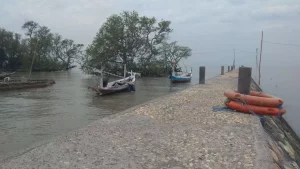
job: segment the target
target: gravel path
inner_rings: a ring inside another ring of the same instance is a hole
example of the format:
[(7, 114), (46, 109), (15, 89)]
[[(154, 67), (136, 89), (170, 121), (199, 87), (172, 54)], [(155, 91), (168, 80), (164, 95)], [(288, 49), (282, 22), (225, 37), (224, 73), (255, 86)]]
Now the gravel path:
[(223, 106), (224, 97), (222, 92), (227, 89), (235, 89), (237, 85), (237, 72), (233, 71), (222, 76), (219, 76), (210, 80), (204, 85), (197, 85), (183, 91), (163, 97), (133, 108), (117, 115), (105, 118), (92, 123), (86, 127), (76, 130), (42, 145), (7, 159), (0, 162), (0, 168), (31, 168), (53, 168), (62, 169), (67, 168), (96, 169), (115, 169), (130, 168), (139, 169), (143, 168), (164, 169), (199, 168), (197, 169), (232, 169), (236, 168), (251, 169), (255, 168), (266, 169), (273, 168), (269, 150), (266, 141), (259, 119), (251, 115), (223, 111), (213, 112), (211, 107), (218, 106)]

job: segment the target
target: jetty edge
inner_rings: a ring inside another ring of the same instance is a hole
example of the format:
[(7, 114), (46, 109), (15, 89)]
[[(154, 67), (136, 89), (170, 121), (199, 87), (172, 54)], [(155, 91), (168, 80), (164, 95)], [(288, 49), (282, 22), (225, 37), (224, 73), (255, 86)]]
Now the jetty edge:
[[(217, 106), (223, 106), (224, 99), (223, 92), (227, 89), (236, 89), (237, 83), (237, 71), (235, 70), (206, 81), (204, 85), (196, 85), (187, 89), (129, 109), (121, 113), (98, 120), (85, 127), (68, 133), (27, 151), (0, 161), (0, 168), (113, 168), (170, 168), (174, 169), (185, 168), (210, 168), (214, 169), (223, 168), (260, 168), (265, 169), (278, 167), (269, 143), (278, 143), (265, 130), (260, 119), (253, 115), (224, 111), (213, 112), (212, 107)], [(288, 161), (285, 165), (296, 165), (292, 162)], [(282, 152), (278, 153), (286, 153), (283, 148)], [(277, 127), (282, 126), (278, 122)], [(266, 125), (268, 118), (263, 124)]]

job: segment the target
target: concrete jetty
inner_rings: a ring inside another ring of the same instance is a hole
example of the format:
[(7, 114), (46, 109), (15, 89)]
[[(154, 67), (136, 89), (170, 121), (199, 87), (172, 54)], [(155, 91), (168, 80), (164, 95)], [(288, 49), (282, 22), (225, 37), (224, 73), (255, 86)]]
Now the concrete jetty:
[(223, 93), (225, 89), (237, 89), (237, 71), (235, 70), (208, 80), (205, 84), (197, 85), (182, 91), (152, 101), (135, 107), (118, 114), (96, 121), (85, 127), (56, 138), (49, 142), (20, 153), (0, 161), (0, 169), (15, 168), (37, 168), (53, 168), (62, 169), (66, 168), (95, 169), (125, 169), (129, 168), (136, 169), (146, 168), (161, 169), (179, 169), (184, 168), (207, 169), (232, 169), (236, 168), (251, 169), (268, 169), (279, 167), (275, 162), (268, 141), (269, 137), (264, 130), (259, 118), (255, 116), (241, 113), (224, 111), (213, 112), (212, 108), (216, 106), (223, 106), (224, 98)]

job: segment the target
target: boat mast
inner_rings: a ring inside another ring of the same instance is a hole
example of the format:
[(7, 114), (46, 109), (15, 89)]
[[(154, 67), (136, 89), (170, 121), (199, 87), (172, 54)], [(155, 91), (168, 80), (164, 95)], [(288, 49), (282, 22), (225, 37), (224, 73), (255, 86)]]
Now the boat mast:
[(175, 67), (176, 61), (173, 61), (172, 64), (172, 76), (175, 76)]
[(261, 43), (260, 56), (259, 61), (259, 65), (258, 70), (259, 68), (258, 72), (259, 70), (259, 85), (260, 87), (261, 79), (261, 61), (262, 55), (263, 41), (263, 32), (262, 30)]

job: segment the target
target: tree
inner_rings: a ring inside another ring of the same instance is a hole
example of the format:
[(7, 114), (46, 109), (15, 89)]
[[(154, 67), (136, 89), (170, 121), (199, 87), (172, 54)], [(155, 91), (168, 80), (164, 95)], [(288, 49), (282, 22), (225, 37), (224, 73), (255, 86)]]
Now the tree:
[(84, 45), (82, 44), (75, 44), (73, 40), (67, 39), (62, 40), (62, 38), (59, 34), (55, 34), (53, 40), (53, 52), (55, 56), (56, 57), (62, 61), (65, 68), (67, 70), (73, 67), (75, 67), (71, 65), (73, 64), (75, 59), (79, 59), (81, 58), (83, 54), (82, 49)]
[(100, 69), (105, 68), (105, 70), (113, 73), (117, 73), (121, 74), (123, 72), (122, 65), (116, 63), (126, 64), (128, 67), (136, 69), (135, 71), (144, 70), (144, 68), (150, 65), (152, 61), (158, 60), (156, 58), (159, 54), (158, 50), (163, 41), (167, 39), (169, 34), (173, 30), (169, 27), (172, 22), (163, 20), (158, 23), (154, 17), (150, 18), (145, 16), (141, 16), (135, 11), (131, 12), (125, 11), (118, 15), (111, 15), (102, 26), (94, 39), (92, 44), (87, 47), (85, 59), (84, 57), (82, 68), (87, 73), (91, 73), (92, 68)]
[(50, 71), (54, 70), (65, 69), (67, 70), (73, 68), (72, 63), (82, 54), (82, 50), (83, 44), (75, 44), (73, 40), (67, 39), (63, 39), (61, 35), (57, 34), (53, 34), (49, 28), (45, 26), (41, 26), (37, 23), (33, 21), (27, 21), (21, 28), (28, 30), (25, 34), (29, 37), (28, 41), (30, 50), (28, 57), (32, 62), (31, 67), (35, 70), (41, 71), (42, 70)]
[(26, 31), (25, 35), (29, 36), (30, 40), (31, 38), (36, 31), (36, 30), (39, 26), (39, 24), (33, 21), (27, 21), (27, 23), (26, 21), (22, 27), (22, 29), (27, 29), (27, 33)]
[(185, 46), (179, 46), (176, 41), (170, 43), (164, 42), (161, 48), (160, 49), (161, 54), (163, 61), (164, 59), (166, 63), (170, 63), (175, 62), (177, 65), (181, 59), (185, 59), (191, 56), (191, 51), (192, 51), (189, 47)]
[(24, 55), (24, 53), (26, 49), (24, 48), (24, 44), (21, 43), (21, 35), (0, 28), (0, 69), (4, 69), (15, 70), (19, 68), (21, 64), (21, 59)]
[(4, 69), (17, 70), (17, 69), (38, 71), (52, 71), (56, 70), (69, 69), (73, 68), (72, 64), (76, 58), (77, 59), (83, 54), (82, 49), (83, 45), (74, 43), (74, 41), (69, 39), (63, 39), (61, 35), (57, 34), (53, 34), (49, 28), (45, 26), (41, 26), (37, 23), (33, 21), (28, 21), (23, 24), (22, 28), (26, 30), (25, 35), (28, 37), (23, 40), (20, 34), (13, 33), (4, 29), (0, 28), (0, 69)]

